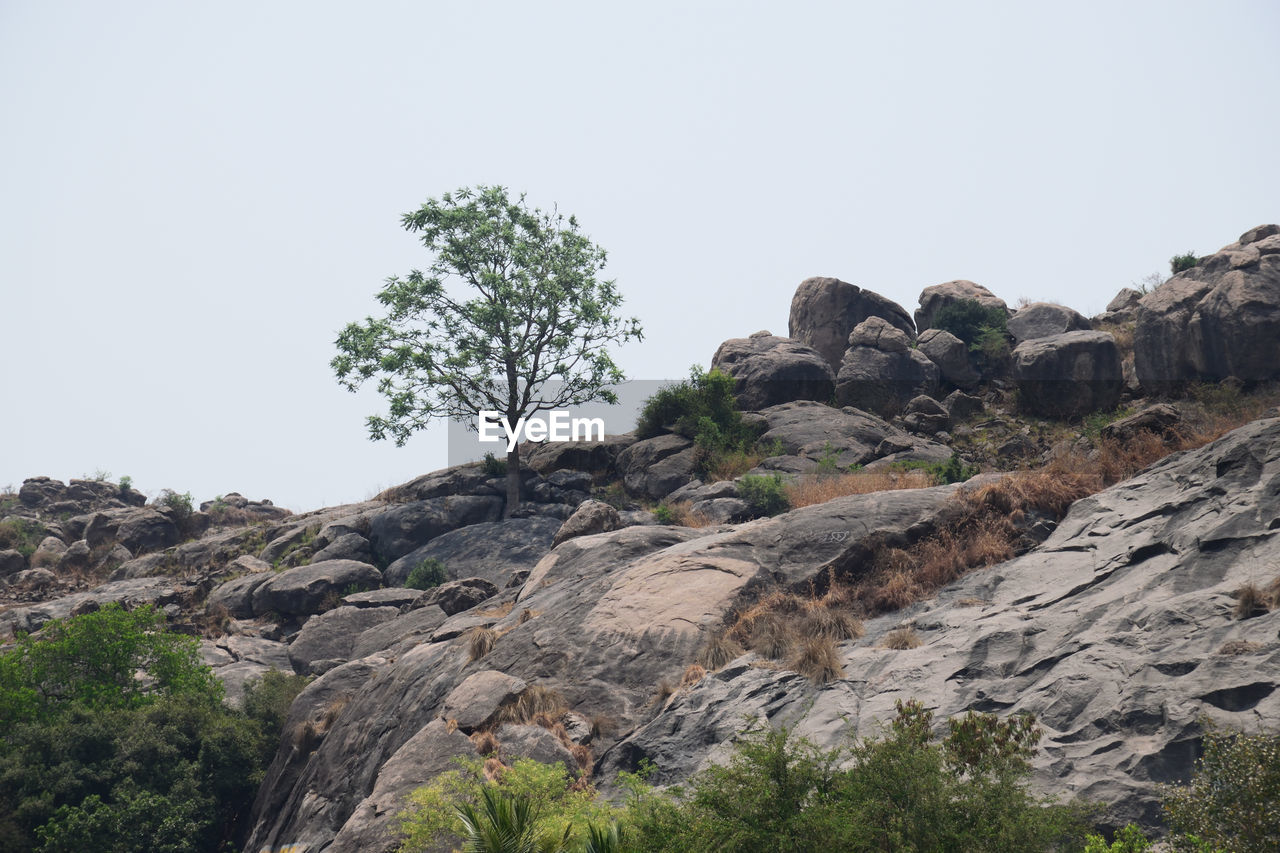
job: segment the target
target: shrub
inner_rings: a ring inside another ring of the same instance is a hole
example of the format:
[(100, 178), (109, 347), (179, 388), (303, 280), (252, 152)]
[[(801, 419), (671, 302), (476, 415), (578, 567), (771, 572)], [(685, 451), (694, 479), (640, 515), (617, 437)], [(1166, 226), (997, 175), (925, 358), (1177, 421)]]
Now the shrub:
[(721, 668), (744, 653), (743, 649), (726, 634), (722, 633), (715, 633), (708, 637), (707, 641), (697, 656), (697, 663), (709, 671), (714, 671)]
[(653, 514), (658, 523), (664, 525), (670, 525), (675, 524), (677, 520), (676, 513), (671, 506), (663, 502), (653, 509)]
[(905, 650), (917, 648), (921, 645), (921, 641), (917, 633), (911, 627), (903, 627), (889, 632), (885, 635), (882, 645), (886, 648), (894, 650)]
[(1173, 256), (1170, 260), (1170, 266), (1173, 276), (1180, 273), (1193, 268), (1198, 265), (1199, 259), (1191, 250), (1185, 253)]
[(975, 355), (980, 367), (988, 368), (996, 366), (1005, 360), (1009, 354), (1007, 327), (1008, 313), (999, 306), (986, 306), (974, 299), (963, 299), (943, 305), (933, 319), (933, 326), (951, 333), (964, 342), (971, 353)]
[(737, 482), (737, 489), (741, 498), (749, 504), (753, 511), (759, 515), (772, 516), (787, 511), (790, 507), (790, 502), (784, 487), (781, 474), (776, 473), (772, 475), (744, 475)]
[(430, 589), (445, 583), (448, 579), (447, 570), (441, 561), (436, 558), (426, 558), (411, 570), (406, 581), (406, 588), (422, 590)]
[(181, 534), (185, 537), (190, 529), (191, 517), (194, 511), (191, 493), (177, 493), (169, 489), (164, 489), (153, 502), (154, 506), (163, 507), (169, 510)]
[(760, 430), (743, 422), (733, 392), (735, 382), (732, 377), (716, 369), (706, 372), (696, 365), (691, 370), (689, 379), (660, 390), (646, 401), (638, 420), (636, 434), (642, 439), (654, 437), (669, 429), (695, 441), (699, 455), (698, 464), (699, 472), (710, 480), (713, 472), (721, 479), (751, 468), (762, 458), (753, 448)]
[(312, 679), (308, 676), (286, 673), (276, 670), (271, 670), (246, 682), (241, 708), (247, 717), (260, 723), (265, 734), (276, 740), (283, 730), (292, 702)]
[(124, 475), (120, 477), (119, 484), (120, 491), (123, 493), (130, 491), (132, 488), (132, 478), (128, 475)]
[(1280, 810), (1275, 806), (1280, 800), (1280, 734), (1251, 735), (1221, 729), (1205, 719), (1204, 755), (1198, 761), (1188, 787), (1162, 787), (1164, 809), (1175, 832), (1172, 840), (1176, 850), (1218, 849), (1241, 853), (1259, 853), (1280, 849)]
[(1086, 845), (1083, 853), (1146, 853), (1152, 846), (1151, 842), (1144, 836), (1139, 827), (1134, 824), (1130, 823), (1116, 833), (1113, 843), (1109, 845), (1102, 836), (1091, 834), (1086, 837)]
[(490, 477), (496, 477), (505, 476), (507, 472), (507, 463), (505, 459), (499, 459), (491, 452), (485, 452), (481, 465), (481, 469), (484, 474)]
[(790, 667), (816, 684), (823, 684), (843, 677), (844, 673), (835, 641), (828, 636), (815, 636), (802, 640), (798, 652)]
[(44, 527), (35, 521), (16, 516), (7, 518), (0, 522), (0, 550), (7, 549), (16, 550), (26, 558), (30, 558), (47, 532)]

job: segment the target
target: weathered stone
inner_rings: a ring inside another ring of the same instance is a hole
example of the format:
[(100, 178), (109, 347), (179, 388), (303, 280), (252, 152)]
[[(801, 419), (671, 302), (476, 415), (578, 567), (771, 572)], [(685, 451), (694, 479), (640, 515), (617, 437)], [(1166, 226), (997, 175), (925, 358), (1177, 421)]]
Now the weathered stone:
[(791, 303), (788, 330), (789, 337), (811, 347), (822, 355), (834, 373), (839, 370), (849, 335), (857, 325), (871, 317), (880, 317), (910, 337), (915, 336), (915, 327), (909, 314), (901, 306), (878, 294), (835, 278), (816, 277), (805, 280), (798, 286)]
[(602, 440), (595, 441), (527, 443), (521, 445), (522, 460), (533, 470), (546, 476), (561, 470), (589, 473), (595, 482), (601, 482), (612, 477), (618, 455), (638, 439), (633, 433), (617, 435), (608, 435)]
[(942, 379), (962, 388), (971, 388), (978, 383), (981, 376), (970, 360), (967, 346), (958, 338), (949, 332), (939, 329), (927, 329), (920, 336), (917, 342), (919, 351), (923, 353), (937, 365)]
[(494, 496), (464, 496), (438, 497), (392, 507), (372, 515), (369, 538), (375, 557), (385, 564), (389, 564), (445, 533), (472, 524), (497, 521), (502, 513), (504, 499)]
[(406, 588), (391, 587), (352, 594), (342, 597), (342, 604), (357, 607), (380, 607), (389, 606), (399, 608), (411, 606), (428, 594), (426, 591)]
[(383, 650), (393, 650), (402, 644), (416, 645), (431, 639), (434, 633), (448, 618), (444, 611), (434, 605), (415, 608), (394, 619), (364, 631), (356, 638), (351, 655), (352, 659), (358, 659)]
[(950, 424), (950, 416), (948, 411), (942, 404), (930, 397), (921, 394), (911, 400), (904, 411), (903, 424), (909, 430), (926, 435), (933, 435), (948, 428)]
[(850, 333), (847, 341), (848, 347), (861, 346), (870, 347), (888, 353), (906, 353), (910, 348), (913, 338), (880, 317), (870, 317), (856, 326)]
[(1216, 381), (1232, 376), (1250, 383), (1280, 377), (1280, 233), (1270, 233), (1275, 226), (1261, 226), (1243, 234), (1240, 240), (1200, 260), (1196, 266), (1177, 275), (1142, 298), (1137, 308), (1134, 335), (1135, 368), (1142, 387), (1157, 390), (1192, 380)]
[(1101, 437), (1123, 443), (1130, 441), (1143, 432), (1150, 432), (1170, 438), (1177, 437), (1182, 419), (1177, 409), (1168, 404), (1161, 403), (1149, 406), (1132, 415), (1114, 422), (1103, 427), (1100, 432)]
[(563, 523), (556, 533), (551, 544), (552, 549), (571, 538), (605, 532), (619, 528), (621, 524), (618, 512), (614, 507), (601, 501), (589, 500), (578, 506), (573, 515)]
[(526, 681), (492, 670), (485, 670), (469, 676), (450, 692), (441, 705), (440, 714), (442, 719), (455, 721), (458, 729), (469, 732), (494, 720), (502, 707), (515, 700), (527, 687)]
[(135, 554), (162, 550), (178, 543), (180, 536), (178, 526), (167, 516), (153, 509), (144, 508), (131, 511), (121, 519), (116, 532), (116, 537), (120, 543)]
[(947, 396), (943, 402), (950, 414), (953, 420), (964, 420), (982, 411), (984, 407), (982, 400), (978, 397), (967, 394), (957, 389)]
[(829, 400), (834, 388), (834, 370), (819, 352), (794, 340), (773, 336), (766, 332), (759, 332), (747, 338), (731, 339), (722, 343), (713, 356), (711, 367), (732, 376), (736, 382), (734, 392), (739, 410), (756, 411), (772, 405), (797, 400)]
[(377, 500), (393, 503), (414, 502), (459, 495), (474, 495), (478, 493), (502, 494), (488, 486), (492, 477), (484, 472), (479, 462), (472, 462), (423, 475), (408, 482), (383, 491), (377, 496)]
[(446, 582), (432, 589), (423, 601), (424, 605), (436, 605), (449, 616), (466, 611), (491, 598), (498, 593), (498, 586), (483, 578), (473, 577)]
[(1039, 338), (1048, 337), (1072, 331), (1091, 330), (1092, 326), (1087, 318), (1072, 309), (1058, 304), (1038, 302), (1030, 304), (1018, 310), (1008, 319), (1007, 328), (1009, 334), (1018, 342)]
[(352, 532), (337, 537), (327, 545), (323, 547), (312, 556), (312, 562), (319, 562), (332, 559), (341, 559), (368, 562), (372, 559), (372, 552), (368, 539), (358, 533)]
[(1020, 403), (1028, 412), (1059, 418), (1076, 417), (1090, 412), (1114, 408), (1118, 404), (1124, 378), (1114, 337), (1104, 332), (1076, 331), (1022, 342), (1013, 352), (1013, 377), (1018, 389)]
[(320, 612), (327, 597), (332, 594), (341, 594), (351, 586), (376, 587), (381, 584), (381, 573), (370, 564), (346, 560), (331, 560), (296, 568), (273, 575), (253, 591), (251, 601), (254, 615), (258, 616), (272, 612), (283, 614), (311, 614)]
[(683, 436), (667, 434), (637, 442), (619, 454), (617, 461), (617, 469), (627, 491), (634, 495), (658, 500), (693, 479), (696, 464), (695, 451), (691, 441)]
[(946, 305), (965, 300), (973, 300), (986, 307), (996, 307), (1008, 312), (1007, 304), (983, 286), (967, 280), (956, 280), (925, 288), (919, 298), (919, 307), (915, 312), (915, 322), (918, 333), (934, 326), (934, 321), (939, 310)]
[(1120, 314), (1124, 312), (1133, 312), (1144, 295), (1141, 291), (1131, 288), (1123, 288), (1118, 293), (1107, 305), (1105, 311), (1111, 314)]
[(550, 765), (561, 764), (571, 778), (576, 776), (580, 769), (572, 754), (552, 732), (540, 726), (528, 725), (504, 724), (494, 732), (499, 744), (499, 757), (507, 763), (523, 758)]
[(301, 674), (309, 673), (312, 662), (322, 660), (346, 660), (350, 658), (358, 636), (368, 629), (396, 618), (400, 615), (398, 607), (365, 607), (343, 606), (308, 619), (294, 640), (288, 647), (288, 658), (295, 672)]
[(426, 559), (437, 559), (443, 564), (450, 578), (482, 577), (499, 586), (505, 586), (515, 572), (532, 567), (550, 549), (552, 540), (561, 523), (558, 519), (534, 516), (473, 524), (442, 534), (390, 564), (384, 574), (386, 584), (403, 585), (414, 568)]
[[(275, 577), (268, 565), (251, 557), (247, 557), (232, 571), (245, 571), (250, 572), (222, 583), (209, 594), (206, 605), (210, 608), (225, 608), (232, 617), (240, 619), (250, 618), (255, 615), (252, 604), (253, 596), (258, 587)], [(251, 560), (258, 565), (249, 564), (247, 560)]]
[(20, 501), (27, 506), (34, 507), (55, 502), (62, 499), (66, 489), (66, 485), (60, 481), (52, 479), (46, 476), (25, 479), (18, 493)]
[(32, 567), (51, 566), (56, 566), (68, 547), (61, 539), (55, 536), (46, 536), (40, 543), (31, 557)]
[(91, 548), (85, 540), (81, 539), (72, 543), (60, 557), (58, 563), (58, 571), (64, 573), (77, 572), (89, 568), (91, 557)]
[[(855, 345), (846, 351), (837, 379), (836, 400), (839, 405), (856, 407), (886, 417), (896, 414), (915, 395), (936, 393), (939, 381), (939, 369), (924, 353), (913, 349), (887, 351), (864, 345)], [(857, 327), (851, 337), (859, 340), (875, 338), (895, 347), (903, 342), (891, 334), (871, 334), (876, 330), (867, 330), (864, 336), (859, 331), (874, 318)]]

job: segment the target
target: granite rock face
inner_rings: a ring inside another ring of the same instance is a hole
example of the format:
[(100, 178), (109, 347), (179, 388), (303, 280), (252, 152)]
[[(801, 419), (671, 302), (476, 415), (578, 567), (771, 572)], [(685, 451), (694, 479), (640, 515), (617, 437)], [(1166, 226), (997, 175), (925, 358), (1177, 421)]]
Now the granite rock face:
[(1119, 401), (1124, 382), (1119, 353), (1114, 338), (1106, 332), (1075, 331), (1024, 341), (1013, 350), (1013, 377), (1020, 394), (1020, 404), (1029, 412), (1061, 418), (1075, 417), (1095, 411), (1113, 409)]
[(735, 378), (734, 392), (739, 410), (756, 411), (772, 405), (798, 400), (828, 401), (833, 393), (835, 375), (831, 366), (818, 351), (794, 340), (773, 336), (766, 332), (759, 332), (747, 338), (730, 339), (722, 344), (713, 356), (711, 366)]
[(812, 277), (801, 282), (792, 298), (787, 336), (818, 351), (834, 372), (838, 372), (851, 333), (856, 326), (871, 317), (883, 319), (909, 337), (915, 337), (915, 326), (909, 314), (902, 307), (881, 295), (835, 278), (825, 277)]

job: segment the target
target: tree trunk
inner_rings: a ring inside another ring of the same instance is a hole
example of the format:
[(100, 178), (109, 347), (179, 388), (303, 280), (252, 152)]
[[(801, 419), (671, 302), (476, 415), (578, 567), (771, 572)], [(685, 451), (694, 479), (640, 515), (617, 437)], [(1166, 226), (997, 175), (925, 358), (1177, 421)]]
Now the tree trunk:
[(506, 472), (507, 486), (506, 504), (504, 510), (504, 518), (510, 518), (513, 512), (519, 507), (520, 501), (521, 481), (519, 464), (519, 454), (518, 447), (509, 451), (507, 455), (507, 468)]

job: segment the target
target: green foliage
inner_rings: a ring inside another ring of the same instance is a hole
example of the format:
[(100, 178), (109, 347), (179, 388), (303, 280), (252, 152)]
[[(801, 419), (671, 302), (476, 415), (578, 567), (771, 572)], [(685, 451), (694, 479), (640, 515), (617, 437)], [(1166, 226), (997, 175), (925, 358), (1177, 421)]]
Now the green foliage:
[(1203, 755), (1188, 786), (1180, 788), (1164, 787), (1163, 805), (1171, 825), (1177, 831), (1173, 839), (1177, 850), (1219, 849), (1240, 853), (1258, 853), (1280, 849), (1280, 750), (1280, 734), (1249, 734), (1222, 730), (1206, 719)]
[[(163, 630), (164, 614), (146, 605), (129, 612), (113, 601), (95, 612), (63, 620), (50, 620), (38, 634), (20, 636), (14, 646), (0, 656), (0, 729), (17, 722), (53, 716), (76, 704), (89, 708), (136, 707), (163, 695), (194, 695), (215, 703), (221, 696), (221, 685), (200, 661), (196, 639)], [(139, 669), (148, 674), (150, 681), (134, 677)]]
[(184, 536), (188, 531), (191, 517), (194, 511), (192, 495), (188, 492), (184, 493), (178, 493), (170, 489), (163, 489), (153, 502), (157, 506), (164, 507), (171, 511), (175, 523)]
[(824, 752), (785, 729), (755, 731), (742, 738), (728, 766), (710, 768), (693, 779), (682, 800), (662, 802), (651, 793), (632, 797), (626, 820), (638, 851), (720, 850), (764, 853), (817, 850), (861, 851), (1033, 851), (1076, 838), (1080, 830), (1080, 811), (1031, 796), (1024, 785), (1031, 769), (1027, 760), (1039, 734), (1033, 722), (1016, 718), (1004, 723), (989, 715), (971, 714), (951, 722), (941, 742), (931, 735), (932, 716), (917, 703), (899, 703), (898, 716), (879, 738), (857, 739), (849, 749)]
[(940, 308), (933, 320), (933, 326), (951, 333), (964, 342), (975, 357), (980, 367), (988, 368), (1000, 365), (1009, 355), (1007, 328), (1008, 314), (1000, 306), (985, 306), (973, 299), (965, 299), (949, 303)]
[[(494, 783), (486, 782), (479, 759), (456, 759), (461, 769), (447, 772), (409, 794), (409, 805), (400, 816), (397, 830), (404, 839), (400, 850), (405, 852), (432, 849), (442, 842), (475, 836), (464, 817), (469, 811), (474, 827), (482, 830), (503, 827), (511, 831), (502, 834), (529, 842), (537, 839), (550, 847), (510, 847), (514, 850), (560, 849), (565, 846), (575, 848), (585, 842), (590, 825), (606, 826), (617, 817), (617, 809), (598, 799), (592, 786), (573, 783), (562, 764), (547, 765), (528, 759), (518, 759)], [(476, 850), (509, 849), (480, 846)]]
[(132, 487), (132, 477), (128, 475), (122, 475), (119, 481), (119, 487), (121, 492), (128, 492)]
[(1170, 260), (1170, 266), (1172, 274), (1176, 275), (1180, 273), (1193, 268), (1198, 265), (1199, 259), (1191, 250), (1185, 253), (1173, 256)]
[(749, 504), (754, 512), (760, 515), (771, 516), (787, 511), (790, 507), (790, 501), (784, 489), (782, 475), (777, 473), (770, 475), (744, 475), (737, 480), (737, 488), (739, 496)]
[(23, 556), (29, 559), (35, 551), (42, 539), (47, 535), (47, 531), (39, 522), (15, 516), (0, 521), (0, 550), (9, 549), (17, 550)]
[(504, 476), (507, 472), (507, 463), (505, 459), (497, 459), (492, 452), (486, 452), (483, 457), (481, 469), (487, 476), (493, 477)]
[(1133, 414), (1134, 410), (1130, 407), (1119, 407), (1109, 412), (1095, 412), (1084, 416), (1082, 423), (1082, 434), (1091, 440), (1096, 441), (1100, 436), (1103, 428), (1115, 422)]
[[(614, 282), (597, 279), (607, 254), (581, 233), (576, 218), (529, 208), (523, 195), (512, 200), (505, 188), (479, 186), (441, 195), (402, 217), (403, 228), (417, 236), (434, 258), (426, 273), (413, 269), (406, 278), (390, 277), (377, 297), (386, 315), (347, 325), (336, 340), (337, 354), (330, 363), (340, 384), (353, 391), (377, 375), (379, 393), (388, 400), (388, 412), (366, 419), (371, 439), (393, 438), (399, 446), (435, 418), (448, 418), (472, 423), (482, 409), (501, 412), (511, 421), (543, 411), (594, 401), (618, 402), (609, 387), (625, 379), (607, 351), (610, 346), (643, 337), (639, 321), (616, 316), (623, 299)], [(472, 292), (473, 299), (456, 298), (457, 284)], [(509, 503), (518, 502), (518, 489), (509, 488)], [(553, 394), (546, 385), (557, 379)]]
[(977, 466), (966, 465), (958, 454), (954, 454), (944, 462), (930, 462), (923, 460), (907, 460), (891, 463), (890, 468), (906, 471), (913, 470), (924, 470), (940, 485), (962, 483), (981, 472)]
[(426, 558), (411, 570), (406, 581), (406, 587), (413, 589), (425, 590), (441, 585), (449, 579), (446, 568), (438, 558)]
[(51, 851), (218, 851), (233, 846), (280, 735), (264, 693), (257, 693), (256, 714), (241, 714), (221, 705), (221, 685), (198, 659), (196, 639), (164, 631), (162, 615), (145, 606), (129, 613), (113, 602), (96, 612), (46, 624), (38, 635), (21, 636), (0, 660), (0, 849)]
[(242, 709), (245, 716), (257, 722), (269, 737), (277, 738), (282, 731), (292, 702), (312, 679), (308, 676), (286, 673), (276, 670), (271, 670), (256, 678), (251, 679), (245, 684)]
[(676, 517), (675, 513), (670, 506), (665, 503), (661, 503), (653, 509), (653, 514), (658, 523), (664, 525), (676, 524)]
[(637, 423), (637, 435), (642, 439), (654, 437), (669, 429), (694, 440), (699, 452), (699, 468), (702, 475), (716, 468), (732, 467), (733, 456), (746, 456), (752, 449), (759, 435), (759, 429), (745, 424), (737, 408), (732, 377), (716, 369), (705, 372), (697, 364), (691, 368), (689, 379), (661, 389), (646, 401)]
[(1152, 845), (1142, 832), (1140, 828), (1134, 824), (1130, 823), (1116, 833), (1115, 839), (1109, 846), (1103, 836), (1092, 834), (1086, 836), (1086, 843), (1084, 853), (1144, 853), (1150, 849)]

